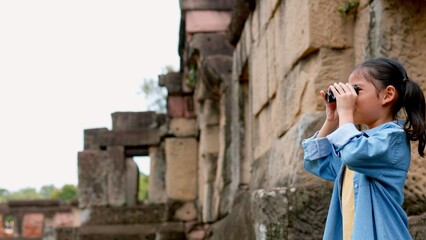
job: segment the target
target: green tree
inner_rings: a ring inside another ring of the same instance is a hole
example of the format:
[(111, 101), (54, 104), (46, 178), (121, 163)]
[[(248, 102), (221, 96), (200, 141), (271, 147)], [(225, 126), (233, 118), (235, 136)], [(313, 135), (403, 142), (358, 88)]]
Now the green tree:
[(63, 201), (69, 201), (76, 200), (77, 198), (77, 190), (76, 186), (75, 186), (71, 184), (65, 184), (60, 190), (58, 194), (58, 198)]
[(148, 200), (148, 176), (142, 173), (140, 173), (139, 178), (139, 183), (138, 196), (138, 200)]
[[(166, 112), (166, 108), (167, 102), (166, 103), (167, 95), (167, 91), (165, 88), (158, 85), (158, 80), (151, 79), (145, 78), (140, 88), (140, 92), (139, 93), (145, 96), (145, 100), (147, 101), (147, 109), (153, 111), (164, 113)], [(163, 68), (163, 69), (161, 74), (165, 74), (170, 73), (175, 71), (173, 67), (169, 65), (168, 65)]]
[(43, 196), (39, 193), (37, 192), (35, 188), (25, 188), (18, 191), (14, 192), (13, 192), (9, 195), (8, 200), (18, 200), (39, 199), (43, 199)]
[(53, 185), (44, 185), (46, 186), (42, 186), (40, 190), (40, 194), (45, 198), (47, 199), (51, 198), (52, 195), (55, 190), (57, 190), (55, 186)]
[(2, 202), (6, 202), (10, 194), (11, 193), (7, 190), (5, 189), (1, 189), (0, 187), (0, 203)]

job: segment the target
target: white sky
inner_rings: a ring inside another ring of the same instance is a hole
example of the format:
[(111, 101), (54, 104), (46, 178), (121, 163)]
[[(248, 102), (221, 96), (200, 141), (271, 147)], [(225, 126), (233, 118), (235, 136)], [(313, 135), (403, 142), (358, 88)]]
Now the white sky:
[[(173, 0), (27, 0), (0, 0), (0, 187), (12, 191), (28, 187), (39, 188), (44, 185), (53, 184), (59, 188), (66, 184), (77, 184), (77, 153), (83, 150), (83, 129), (105, 127), (111, 130), (111, 113), (121, 111), (146, 111), (145, 97), (139, 93), (144, 78), (157, 78), (167, 64), (179, 70), (178, 39), (180, 19), (179, 0)], [(140, 165), (142, 169), (147, 167)]]

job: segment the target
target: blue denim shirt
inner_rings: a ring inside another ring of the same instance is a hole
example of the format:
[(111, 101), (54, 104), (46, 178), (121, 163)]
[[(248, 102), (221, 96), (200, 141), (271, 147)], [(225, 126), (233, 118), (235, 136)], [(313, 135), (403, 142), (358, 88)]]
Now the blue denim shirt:
[(380, 239), (388, 239), (403, 240), (412, 239), (409, 233), (407, 215), (401, 206), (404, 200), (403, 188), (410, 163), (410, 143), (400, 125), (396, 121), (386, 123), (371, 129), (361, 132), (352, 123), (344, 124), (332, 133), (324, 138), (316, 138), (317, 133), (312, 137), (301, 142), (304, 149), (304, 166), (306, 170), (324, 179), (335, 182), (329, 209), (323, 239), (330, 240), (336, 240), (343, 239), (341, 204), (341, 190), (344, 168), (346, 166), (355, 172), (353, 182), (354, 186), (355, 204), (354, 224), (352, 239), (361, 240)]

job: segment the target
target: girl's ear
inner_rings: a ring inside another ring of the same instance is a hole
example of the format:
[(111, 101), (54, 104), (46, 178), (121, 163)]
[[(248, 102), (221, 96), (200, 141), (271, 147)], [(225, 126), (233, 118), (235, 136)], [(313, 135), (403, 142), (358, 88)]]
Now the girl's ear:
[(383, 91), (384, 95), (382, 99), (382, 104), (384, 105), (395, 102), (396, 100), (397, 96), (397, 91), (395, 87), (391, 85), (388, 85)]

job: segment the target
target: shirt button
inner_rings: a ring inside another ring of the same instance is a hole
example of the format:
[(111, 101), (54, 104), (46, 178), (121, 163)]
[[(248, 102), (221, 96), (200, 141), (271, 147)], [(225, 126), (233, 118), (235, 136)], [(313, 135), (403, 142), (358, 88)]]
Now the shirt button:
[(358, 188), (358, 184), (356, 182), (354, 185), (355, 188)]

